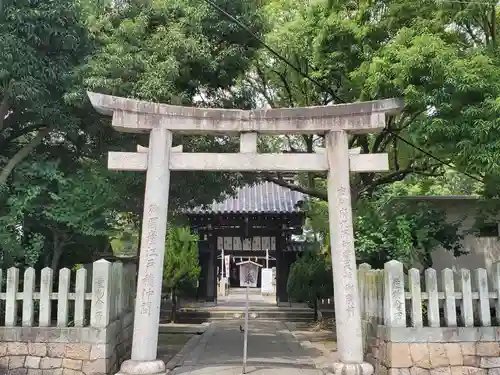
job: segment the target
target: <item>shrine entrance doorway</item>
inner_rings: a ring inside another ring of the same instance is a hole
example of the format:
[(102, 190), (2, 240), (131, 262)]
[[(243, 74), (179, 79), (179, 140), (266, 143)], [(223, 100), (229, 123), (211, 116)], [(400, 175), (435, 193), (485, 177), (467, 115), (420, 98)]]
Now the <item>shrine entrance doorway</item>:
[[(212, 171), (327, 172), (327, 188), (337, 334), (339, 361), (331, 365), (336, 374), (355, 374), (372, 375), (373, 367), (364, 361), (361, 318), (354, 247), (350, 190), (350, 172), (388, 171), (388, 154), (358, 154), (348, 151), (348, 133), (367, 133), (380, 131), (386, 126), (386, 115), (400, 112), (404, 103), (394, 99), (316, 107), (256, 110), (212, 109), (174, 106), (92, 93), (88, 93), (93, 106), (100, 113), (112, 116), (112, 126), (119, 131), (137, 133), (149, 133), (149, 147), (135, 152), (109, 152), (108, 168), (118, 170), (146, 171), (146, 183), (144, 208), (131, 359), (122, 363), (120, 373), (132, 375), (166, 374), (165, 364), (157, 358), (157, 350), (163, 267), (170, 181), (170, 171)], [(310, 154), (261, 154), (257, 152), (257, 138), (259, 134), (267, 135), (298, 134), (323, 134), (325, 141), (325, 150)], [(240, 135), (240, 153), (182, 153), (172, 147), (172, 133), (210, 135)]]
[[(229, 287), (239, 287), (239, 275), (236, 264), (243, 260), (251, 260), (260, 264), (264, 269), (275, 267), (276, 282), (275, 288), (276, 303), (286, 303), (288, 299), (286, 287), (290, 266), (304, 249), (305, 245), (294, 240), (294, 236), (302, 234), (305, 221), (304, 212), (300, 210), (299, 205), (307, 197), (303, 194), (270, 182), (259, 182), (254, 184), (243, 186), (237, 190), (235, 195), (209, 205), (185, 209), (184, 213), (192, 230), (196, 232), (201, 240), (199, 245), (200, 257), (203, 279), (200, 283), (198, 293), (199, 299), (211, 302), (217, 300), (217, 281), (220, 285), (221, 277), (228, 277)], [(230, 269), (227, 273), (225, 267), (227, 261)], [(261, 276), (257, 287), (261, 286)]]

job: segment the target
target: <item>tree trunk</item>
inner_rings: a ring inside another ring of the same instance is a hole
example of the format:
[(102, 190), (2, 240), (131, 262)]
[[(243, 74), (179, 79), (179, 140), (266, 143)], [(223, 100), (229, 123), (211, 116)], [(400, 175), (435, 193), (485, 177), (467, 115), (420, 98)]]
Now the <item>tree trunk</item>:
[(320, 309), (320, 303), (319, 298), (316, 299), (317, 313), (317, 319), (318, 321), (322, 321), (323, 320), (323, 316)]
[[(2, 130), (4, 126), (4, 121), (8, 113), (9, 108), (9, 104), (10, 94), (13, 82), (13, 80), (11, 80), (7, 86), (4, 91), (2, 100), (0, 103), (0, 130)], [(0, 13), (2, 10), (2, 5), (0, 2)]]
[(51, 256), (50, 251), (46, 251), (44, 258), (43, 266), (45, 267), (49, 267), (51, 262)]
[(62, 253), (64, 245), (61, 242), (59, 234), (55, 231), (53, 231), (53, 251), (52, 255), (51, 266), (50, 266), (54, 273), (56, 273)]
[(319, 299), (315, 298), (313, 303), (314, 309), (314, 320), (317, 321), (318, 321), (318, 300)]
[(176, 321), (177, 300), (177, 299), (175, 291), (175, 288), (172, 288), (171, 295), (171, 323), (175, 323)]
[(54, 273), (56, 273), (58, 268), (60, 259), (62, 254), (63, 247), (62, 246), (58, 246), (60, 247), (54, 248), (51, 264), (51, 267)]
[(45, 136), (49, 133), (49, 129), (46, 128), (39, 131), (35, 137), (26, 145), (21, 148), (9, 161), (0, 173), (0, 185), (6, 184), (8, 178), (16, 166), (24, 160), (42, 141)]

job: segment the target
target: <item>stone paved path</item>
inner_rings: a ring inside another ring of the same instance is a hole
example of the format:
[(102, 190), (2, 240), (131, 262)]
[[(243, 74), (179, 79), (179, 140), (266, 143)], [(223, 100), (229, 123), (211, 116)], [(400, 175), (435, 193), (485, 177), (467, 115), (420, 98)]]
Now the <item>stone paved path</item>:
[[(249, 321), (247, 374), (254, 375), (322, 375), (322, 371), (315, 368), (312, 359), (290, 332), (283, 323), (274, 321)], [(244, 322), (235, 320), (215, 322), (206, 331), (196, 347), (187, 354), (180, 367), (175, 368), (170, 374), (177, 375), (237, 375), (242, 374), (243, 334), (238, 327)]]

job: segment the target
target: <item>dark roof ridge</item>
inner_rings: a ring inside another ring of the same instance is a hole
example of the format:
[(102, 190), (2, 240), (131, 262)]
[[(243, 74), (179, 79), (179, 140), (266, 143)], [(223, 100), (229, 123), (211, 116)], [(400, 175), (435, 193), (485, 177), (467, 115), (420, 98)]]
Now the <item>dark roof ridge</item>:
[(301, 212), (297, 204), (305, 199), (307, 195), (267, 181), (244, 185), (239, 188), (234, 196), (229, 195), (224, 200), (219, 202), (215, 201), (211, 204), (183, 210), (183, 214), (204, 214), (237, 213), (286, 213)]

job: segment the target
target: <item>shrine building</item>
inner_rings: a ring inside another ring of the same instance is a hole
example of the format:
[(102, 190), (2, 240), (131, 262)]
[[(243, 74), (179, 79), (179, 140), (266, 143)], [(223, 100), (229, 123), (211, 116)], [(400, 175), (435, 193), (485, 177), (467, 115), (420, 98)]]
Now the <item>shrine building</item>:
[[(229, 255), (229, 275), (224, 271), (229, 283), (229, 287), (239, 287), (240, 283), (237, 263), (250, 260), (268, 268), (276, 267), (276, 295), (277, 303), (288, 301), (287, 292), (287, 283), (290, 267), (304, 247), (302, 243), (293, 240), (293, 236), (302, 234), (305, 215), (300, 208), (300, 204), (305, 198), (304, 194), (280, 186), (271, 182), (260, 182), (253, 185), (247, 185), (239, 189), (236, 194), (223, 201), (184, 211), (189, 221), (190, 227), (200, 236), (199, 249), (199, 258), (201, 269), (198, 297), (200, 300), (217, 301), (217, 281), (225, 267), (224, 258)], [(260, 274), (256, 287), (261, 285)]]

